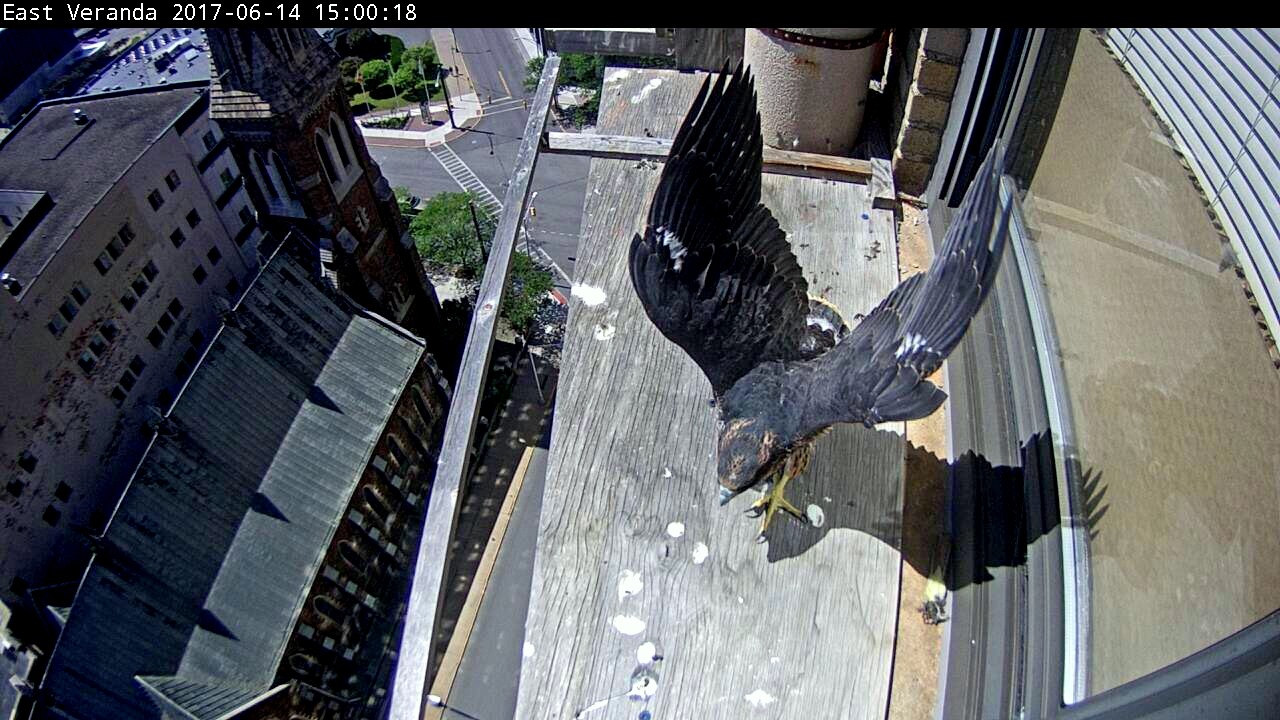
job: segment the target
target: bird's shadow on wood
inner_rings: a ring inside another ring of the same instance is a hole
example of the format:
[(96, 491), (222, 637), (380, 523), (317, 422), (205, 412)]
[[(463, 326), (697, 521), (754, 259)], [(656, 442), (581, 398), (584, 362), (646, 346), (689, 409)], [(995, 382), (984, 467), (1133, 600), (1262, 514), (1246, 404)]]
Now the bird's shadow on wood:
[[(804, 524), (780, 515), (768, 532), (768, 561), (782, 562), (802, 555), (833, 531), (848, 529), (869, 535), (902, 553), (903, 559), (924, 576), (944, 576), (949, 590), (992, 579), (991, 568), (1020, 566), (1026, 561), (1028, 546), (1060, 525), (1053, 443), (1049, 432), (1036, 433), (1020, 445), (1021, 466), (995, 465), (979, 454), (969, 450), (951, 462), (890, 432), (844, 424), (819, 440), (808, 470), (787, 487), (788, 498), (801, 509), (820, 508), (821, 524)], [(1099, 522), (1109, 507), (1101, 503), (1106, 493), (1099, 471), (1081, 472), (1082, 523), (1092, 540), (1098, 536)]]

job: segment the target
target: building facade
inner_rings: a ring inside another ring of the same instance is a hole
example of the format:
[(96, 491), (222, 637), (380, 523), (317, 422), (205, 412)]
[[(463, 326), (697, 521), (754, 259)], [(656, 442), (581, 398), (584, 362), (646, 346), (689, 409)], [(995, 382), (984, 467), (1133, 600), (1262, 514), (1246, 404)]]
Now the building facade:
[(389, 185), (370, 155), (353, 120), (337, 68), (337, 56), (315, 31), (308, 29), (211, 29), (208, 33), (214, 77), (211, 114), (231, 137), (233, 151), (251, 173), (251, 193), (272, 221), (315, 238), (338, 285), (352, 297), (426, 338), (438, 336), (438, 303)]
[(103, 718), (222, 717), (309, 719), (380, 718), (416, 536), (425, 507), (447, 408), (446, 383), (421, 339), (354, 303), (324, 280), (312, 246), (291, 237), (269, 262), (217, 335), (156, 434), (101, 540), (69, 611), (54, 612), (65, 620), (35, 701), (35, 717)]
[(208, 114), (207, 84), (191, 83), (163, 88), (125, 91), (41, 103), (0, 145), (0, 263), (4, 288), (0, 295), (0, 376), (6, 377), (6, 396), (0, 406), (0, 460), (7, 476), (0, 497), (0, 599), (19, 608), (30, 588), (74, 580), (83, 570), (91, 536), (101, 531), (145, 444), (147, 422), (167, 408), (216, 329), (219, 308), (231, 307), (258, 270), (262, 234), (243, 184), (243, 174)]

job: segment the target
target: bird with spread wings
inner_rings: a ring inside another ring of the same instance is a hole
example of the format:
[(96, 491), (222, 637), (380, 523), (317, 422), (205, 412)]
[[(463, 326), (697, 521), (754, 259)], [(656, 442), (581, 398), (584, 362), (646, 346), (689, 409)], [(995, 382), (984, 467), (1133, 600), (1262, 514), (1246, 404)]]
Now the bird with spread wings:
[(999, 188), (1003, 164), (1001, 147), (993, 148), (976, 175), (928, 272), (911, 276), (895, 288), (851, 331), (829, 303), (809, 296), (808, 285), (783, 229), (762, 201), (762, 138), (751, 72), (741, 66), (706, 79), (676, 135), (650, 206), (646, 229), (632, 239), (629, 257), (631, 281), (652, 323), (696, 362), (711, 384), (719, 414), (718, 477), (722, 504), (746, 489), (763, 484), (768, 488), (751, 510), (762, 515), (760, 541), (779, 509), (804, 521), (805, 515), (784, 498), (786, 484), (806, 469), (814, 440), (836, 423), (875, 423), (923, 418), (938, 409), (947, 394), (926, 379), (956, 347), (992, 287), (1008, 234), (1010, 207), (999, 208)]

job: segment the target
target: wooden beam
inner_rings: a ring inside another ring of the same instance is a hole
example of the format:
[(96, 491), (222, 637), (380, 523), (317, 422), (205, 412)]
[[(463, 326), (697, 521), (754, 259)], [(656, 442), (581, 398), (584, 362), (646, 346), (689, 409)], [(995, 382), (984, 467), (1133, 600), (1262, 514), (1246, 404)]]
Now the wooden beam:
[[(666, 159), (673, 141), (665, 138), (610, 135), (591, 135), (550, 131), (545, 138), (544, 151), (555, 154), (570, 154), (619, 159)], [(783, 150), (765, 147), (763, 151), (764, 171), (794, 174), (796, 170), (826, 172), (866, 179), (874, 177), (872, 163), (866, 160)]]
[(538, 139), (544, 131), (560, 62), (558, 55), (546, 60), (503, 203), (503, 211), (491, 247), (450, 408), (442, 448), (422, 530), (392, 690), (390, 720), (419, 720), (425, 710), (435, 634), (442, 605), (450, 548), (465, 487), (473, 439), (489, 365), (501, 299), (507, 286), (516, 236), (528, 202), (538, 154)]

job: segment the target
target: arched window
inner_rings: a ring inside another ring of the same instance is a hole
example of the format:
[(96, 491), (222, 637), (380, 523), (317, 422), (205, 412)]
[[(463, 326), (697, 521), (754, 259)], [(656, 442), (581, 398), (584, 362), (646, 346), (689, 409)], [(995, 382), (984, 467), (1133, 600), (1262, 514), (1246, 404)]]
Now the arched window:
[(297, 199), (298, 194), (294, 185), (291, 177), (287, 169), (282, 163), (277, 153), (273, 149), (267, 156), (268, 169), (273, 172), (273, 178), (283, 192), (291, 198)]
[(331, 184), (337, 183), (338, 179), (332, 159), (330, 155), (327, 142), (322, 132), (317, 132), (314, 139), (316, 148), (327, 178)]
[(314, 676), (318, 675), (321, 667), (317, 660), (312, 656), (300, 653), (293, 653), (289, 659), (289, 663), (292, 669), (301, 676)]
[(338, 553), (357, 573), (364, 573), (366, 570), (367, 560), (353, 542), (349, 540), (342, 540), (338, 546)]
[(382, 524), (385, 525), (391, 511), (389, 505), (386, 501), (375, 489), (370, 486), (366, 485), (362, 490), (363, 497), (368, 508), (374, 515), (378, 516)]
[(279, 199), (279, 194), (270, 171), (260, 155), (255, 150), (252, 155), (258, 178), (263, 188), (272, 199)]
[(426, 423), (430, 424), (434, 420), (434, 416), (416, 384), (412, 389), (412, 396), (414, 404), (419, 414)]
[(316, 597), (313, 602), (316, 611), (322, 616), (334, 624), (338, 625), (342, 624), (345, 613), (341, 607), (333, 600), (326, 596), (321, 595)]
[(331, 135), (335, 145), (340, 160), (344, 168), (351, 166), (351, 159), (347, 147), (344, 129), (338, 123), (336, 118), (331, 116), (329, 126)]

